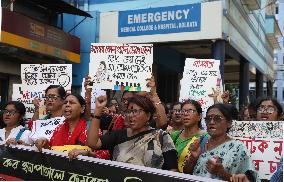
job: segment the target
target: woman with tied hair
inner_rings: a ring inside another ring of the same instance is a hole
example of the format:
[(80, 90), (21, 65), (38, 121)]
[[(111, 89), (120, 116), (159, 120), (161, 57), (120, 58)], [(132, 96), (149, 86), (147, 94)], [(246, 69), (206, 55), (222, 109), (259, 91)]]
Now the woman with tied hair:
[(202, 110), (201, 106), (197, 101), (193, 100), (187, 100), (181, 104), (181, 122), (183, 126), (184, 129), (180, 130), (181, 131), (176, 131), (171, 134), (171, 138), (172, 138), (175, 144), (178, 154), (178, 168), (179, 172), (183, 172), (183, 168), (185, 164), (185, 162), (188, 158), (190, 155), (189, 146), (197, 139), (206, 135), (207, 134), (206, 132), (202, 130), (201, 122), (202, 114)]
[(0, 144), (4, 144), (5, 143), (9, 145), (10, 144), (15, 144), (13, 145), (20, 144), (28, 145), (32, 144), (32, 140), (30, 140), (29, 136), (31, 132), (29, 130), (25, 130), (25, 126), (24, 128), (25, 123), (23, 119), (24, 116), (26, 111), (24, 104), (18, 101), (10, 101), (4, 106), (4, 110), (2, 111), (3, 115), (2, 116), (4, 128), (0, 129)]
[(70, 151), (70, 148), (68, 154), (70, 158), (74, 158), (78, 155), (88, 155), (90, 150), (84, 150), (88, 148), (81, 146), (85, 146), (87, 137), (87, 123), (83, 116), (84, 116), (85, 108), (86, 104), (84, 99), (79, 95), (75, 94), (71, 94), (66, 96), (63, 106), (63, 114), (65, 118), (63, 124), (57, 126), (50, 140), (46, 138), (40, 138), (36, 140), (35, 145), (40, 151), (44, 148), (50, 148), (54, 147), (63, 146), (74, 145)]
[(265, 97), (258, 99), (256, 106), (256, 120), (259, 121), (276, 121), (281, 120), (283, 110), (281, 106), (277, 100), (273, 98), (268, 97)]
[(118, 130), (112, 132), (102, 136), (99, 139), (98, 134), (100, 123), (100, 119), (102, 111), (108, 101), (105, 96), (98, 97), (96, 100), (96, 107), (93, 120), (92, 121), (88, 133), (88, 141), (87, 139), (88, 146), (94, 149), (107, 149), (111, 151), (112, 155), (112, 160), (116, 161), (129, 163), (144, 166), (175, 171), (177, 171), (177, 157), (175, 147), (170, 137), (166, 132), (149, 127), (149, 122), (152, 118), (155, 112), (155, 107), (152, 101), (147, 97), (136, 95), (129, 99), (127, 109), (125, 112), (129, 122), (129, 128), (125, 128)]
[(219, 179), (227, 181), (240, 182), (255, 181), (259, 181), (257, 174), (255, 171), (254, 164), (244, 144), (240, 141), (230, 138), (227, 134), (232, 124), (232, 117), (229, 109), (226, 105), (222, 104), (216, 104), (209, 107), (206, 114), (205, 120), (207, 128), (208, 136), (202, 140), (197, 140), (190, 146), (190, 150), (191, 154), (186, 163), (184, 170), (186, 173), (190, 173), (194, 175), (213, 178)]

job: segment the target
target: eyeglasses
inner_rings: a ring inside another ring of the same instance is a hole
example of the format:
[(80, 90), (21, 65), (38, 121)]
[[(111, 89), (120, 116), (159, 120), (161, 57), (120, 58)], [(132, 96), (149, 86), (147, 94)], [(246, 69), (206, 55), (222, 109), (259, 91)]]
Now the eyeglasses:
[(60, 96), (56, 95), (48, 95), (44, 98), (46, 98), (46, 100), (57, 100), (58, 98), (62, 98)]
[(172, 113), (181, 114), (181, 110), (179, 109), (174, 109), (173, 108)]
[(135, 109), (130, 109), (132, 110), (126, 110), (125, 113), (126, 115), (130, 115), (130, 114), (134, 115), (138, 115), (139, 114), (143, 111), (145, 110), (141, 109), (137, 109), (139, 110)]
[(10, 111), (6, 109), (4, 109), (3, 112), (3, 114), (8, 114), (12, 116), (16, 114), (17, 113), (19, 112), (15, 110), (10, 110)]
[(198, 112), (196, 110), (192, 109), (183, 109), (179, 112), (181, 112), (181, 114), (185, 115), (183, 114), (188, 114)]
[(212, 120), (216, 123), (221, 123), (222, 120), (224, 120), (224, 118), (218, 115), (213, 115), (215, 116), (208, 116), (204, 118), (206, 125), (210, 123), (211, 120), (212, 122)]
[(277, 109), (271, 106), (269, 107), (259, 106), (261, 107), (258, 107), (257, 111), (261, 113), (267, 113), (271, 114), (277, 111)]

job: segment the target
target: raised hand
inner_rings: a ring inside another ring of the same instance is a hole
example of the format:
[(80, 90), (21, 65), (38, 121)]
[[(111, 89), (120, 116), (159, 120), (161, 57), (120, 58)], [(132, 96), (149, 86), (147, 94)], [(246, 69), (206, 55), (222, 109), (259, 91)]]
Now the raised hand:
[(37, 97), (35, 97), (32, 102), (36, 109), (38, 109), (40, 106), (41, 99)]
[(230, 92), (227, 90), (221, 95), (221, 97), (223, 101), (223, 103), (229, 103)]
[(96, 98), (96, 102), (95, 115), (101, 115), (105, 106), (106, 106), (107, 102), (107, 97), (105, 96), (100, 96)]

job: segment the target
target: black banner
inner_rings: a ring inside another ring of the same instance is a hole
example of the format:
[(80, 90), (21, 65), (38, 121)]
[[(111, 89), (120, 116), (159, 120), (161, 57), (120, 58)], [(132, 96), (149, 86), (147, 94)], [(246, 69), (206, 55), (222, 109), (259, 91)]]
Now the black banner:
[(26, 180), (49, 181), (66, 181), (89, 182), (148, 182), (155, 181), (170, 182), (195, 181), (193, 182), (202, 181), (218, 181), (212, 179), (189, 175), (179, 173), (140, 166), (112, 161), (105, 160), (88, 157), (80, 157), (77, 159), (70, 161), (66, 154), (47, 150), (41, 153), (36, 151), (30, 147), (13, 148), (0, 145), (0, 180), (20, 180), (18, 179)]

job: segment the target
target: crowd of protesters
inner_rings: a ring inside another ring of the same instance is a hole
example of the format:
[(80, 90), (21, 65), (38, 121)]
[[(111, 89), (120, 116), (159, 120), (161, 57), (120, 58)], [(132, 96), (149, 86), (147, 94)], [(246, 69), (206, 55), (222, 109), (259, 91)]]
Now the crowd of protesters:
[[(86, 77), (85, 86), (85, 98), (76, 94), (66, 94), (64, 88), (53, 84), (47, 88), (45, 94), (45, 103), (47, 114), (44, 118), (39, 118), (40, 99), (34, 99), (35, 112), (28, 124), (29, 130), (25, 128), (24, 118), (26, 110), (24, 104), (18, 101), (10, 101), (4, 106), (1, 115), (0, 143), (10, 145), (35, 145), (39, 151), (43, 149), (50, 149), (54, 146), (63, 146), (67, 145), (86, 146), (86, 148), (74, 148), (68, 151), (69, 158), (73, 159), (80, 155), (112, 160), (144, 166), (174, 171), (228, 181), (241, 182), (260, 181), (249, 153), (242, 142), (232, 139), (228, 134), (233, 120), (252, 121), (273, 121), (282, 120), (282, 106), (274, 98), (259, 98), (257, 102), (242, 108), (240, 112), (232, 105), (228, 103), (229, 92), (225, 92), (223, 96), (224, 103), (216, 103), (208, 108), (204, 118), (201, 105), (196, 100), (187, 100), (183, 102), (166, 105), (162, 103), (157, 93), (154, 78), (148, 79), (148, 86), (151, 92), (132, 92), (124, 91), (120, 101), (114, 98), (108, 98), (102, 95), (96, 98), (94, 113), (91, 113), (91, 88), (88, 88), (90, 78)], [(50, 139), (39, 137), (33, 140), (29, 137), (33, 123), (40, 119), (50, 119), (57, 117), (64, 117), (64, 122), (57, 127)], [(276, 173), (272, 176), (271, 181), (282, 179), (283, 171), (282, 158), (281, 164)], [(201, 120), (205, 121), (206, 129), (202, 127)]]

